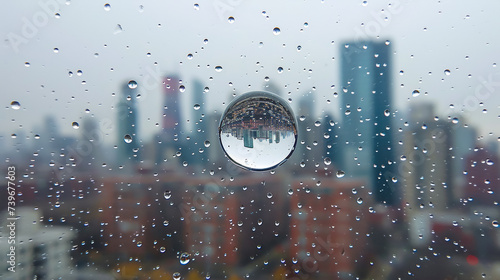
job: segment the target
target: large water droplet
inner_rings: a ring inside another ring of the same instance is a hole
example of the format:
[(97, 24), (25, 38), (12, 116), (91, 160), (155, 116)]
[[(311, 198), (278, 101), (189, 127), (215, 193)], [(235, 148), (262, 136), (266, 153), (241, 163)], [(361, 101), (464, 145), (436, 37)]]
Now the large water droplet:
[(219, 137), (220, 143), (227, 157), (237, 165), (246, 169), (257, 171), (269, 170), (283, 164), (291, 155), (295, 148), (297, 140), (297, 130), (296, 121), (291, 108), (286, 102), (276, 95), (268, 92), (260, 91), (254, 91), (242, 95), (238, 97), (231, 102), (223, 113), (219, 127)]
[(345, 172), (342, 170), (338, 170), (336, 173), (337, 178), (341, 178), (345, 176)]
[(137, 82), (133, 80), (132, 80), (128, 82), (128, 86), (130, 89), (134, 89), (137, 88)]
[(21, 109), (19, 108), (21, 107), (19, 102), (17, 101), (12, 101), (11, 104), (11, 108), (15, 110)]
[(131, 136), (127, 134), (127, 135), (124, 136), (124, 139), (125, 143), (131, 143), (132, 141), (132, 137)]
[(191, 257), (189, 253), (185, 252), (181, 254), (180, 259), (180, 263), (183, 265), (185, 265), (189, 263), (190, 259), (190, 257)]

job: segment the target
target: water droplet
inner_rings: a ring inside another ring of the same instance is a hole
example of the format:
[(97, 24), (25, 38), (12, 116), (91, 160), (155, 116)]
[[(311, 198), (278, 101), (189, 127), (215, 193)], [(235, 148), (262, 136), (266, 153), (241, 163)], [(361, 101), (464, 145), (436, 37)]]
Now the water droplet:
[(137, 88), (137, 82), (133, 80), (130, 80), (128, 83), (128, 87), (131, 89), (133, 89)]
[(292, 195), (293, 193), (293, 189), (289, 189), (288, 192), (289, 195)]
[(362, 204), (363, 202), (363, 200), (360, 196), (357, 200), (358, 205), (359, 204)]
[(419, 90), (415, 90), (412, 92), (412, 96), (415, 97), (419, 96), (420, 93)]
[(216, 72), (221, 72), (223, 70), (222, 66), (216, 66), (215, 68)]
[(137, 247), (141, 247), (142, 245), (142, 243), (143, 242), (139, 241), (136, 243)]
[(204, 146), (208, 148), (208, 146), (209, 148), (211, 144), (210, 141), (206, 140), (205, 142), (204, 140)]
[(108, 3), (107, 2), (104, 6), (104, 10), (106, 11), (110, 11), (111, 9), (111, 5)]
[(171, 198), (171, 191), (170, 190), (166, 190), (164, 193), (164, 198), (168, 200), (169, 199)]
[(17, 110), (21, 108), (19, 107), (21, 107), (19, 102), (17, 101), (12, 101), (11, 104), (10, 103), (12, 109)]
[(459, 119), (456, 117), (455, 116), (452, 120), (453, 125), (454, 124), (458, 124), (459, 123)]
[(324, 164), (326, 165), (330, 165), (331, 163), (331, 159), (329, 157), (325, 157), (324, 160)]
[(277, 71), (279, 72), (277, 73), (282, 73), (283, 71), (283, 67), (278, 67)]
[(191, 255), (189, 253), (185, 252), (181, 254), (180, 259), (180, 263), (183, 265), (185, 265), (189, 263), (190, 261)]
[(165, 253), (166, 249), (166, 248), (162, 246), (161, 248), (160, 246), (160, 251), (161, 253)]
[(281, 31), (280, 28), (276, 27), (273, 29), (274, 36), (275, 35), (279, 35)]
[(235, 20), (234, 17), (230, 16), (228, 19), (229, 24), (230, 23), (234, 23)]
[(72, 126), (74, 129), (78, 129), (79, 127), (79, 123), (77, 122), (72, 122)]
[(391, 115), (389, 114), (391, 114), (389, 110), (386, 109), (384, 112), (384, 115), (387, 117)]
[(450, 75), (451, 73), (452, 72), (448, 69), (445, 69), (444, 72), (445, 75)]
[(132, 137), (131, 136), (127, 134), (127, 135), (124, 136), (124, 139), (125, 143), (131, 143), (132, 141)]
[(188, 59), (192, 59), (193, 58), (193, 54), (189, 53), (187, 56)]
[(233, 100), (227, 107), (222, 116), (219, 127), (219, 137), (220, 143), (227, 157), (237, 165), (246, 169), (257, 171), (269, 170), (283, 164), (291, 155), (295, 148), (297, 140), (297, 129), (295, 117), (290, 106), (282, 99), (276, 95), (268, 92), (260, 91), (254, 91), (242, 95)]
[(267, 198), (269, 198), (269, 199), (273, 197), (273, 194), (270, 192), (267, 193)]
[(169, 221), (168, 220), (164, 220), (163, 224), (164, 226), (168, 226), (169, 225)]
[(341, 178), (345, 176), (345, 172), (342, 170), (338, 170), (336, 173), (336, 177), (339, 178)]
[(30, 63), (29, 62), (25, 62), (25, 67), (30, 67)]
[(199, 110), (200, 109), (200, 105), (199, 104), (195, 104), (194, 106), (194, 110)]
[(499, 224), (497, 220), (493, 220), (492, 222), (492, 226), (496, 228), (500, 227), (499, 226)]
[(181, 278), (181, 274), (179, 272), (175, 272), (174, 274), (173, 272), (173, 280), (180, 280)]

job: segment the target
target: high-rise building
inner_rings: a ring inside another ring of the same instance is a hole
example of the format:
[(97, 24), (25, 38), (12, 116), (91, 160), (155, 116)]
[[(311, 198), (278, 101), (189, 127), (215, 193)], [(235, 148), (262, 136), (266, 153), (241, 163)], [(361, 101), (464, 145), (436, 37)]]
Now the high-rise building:
[(157, 136), (158, 145), (157, 149), (155, 162), (159, 164), (165, 161), (166, 158), (174, 154), (175, 149), (174, 145), (177, 141), (179, 137), (181, 116), (180, 103), (180, 88), (185, 88), (180, 79), (176, 75), (172, 74), (165, 77), (163, 82), (164, 90), (164, 98), (162, 118), (162, 131)]
[(452, 196), (451, 189), (449, 186), (451, 170), (451, 131), (450, 124), (441, 120), (434, 119), (433, 104), (424, 103), (422, 104), (416, 104), (411, 107), (411, 115), (410, 119), (411, 125), (405, 135), (404, 144), (404, 151), (402, 156), (405, 160), (398, 169), (400, 174), (396, 175), (402, 179), (404, 187), (403, 186), (404, 199), (409, 205), (410, 209), (429, 212), (430, 211), (447, 210), (451, 206)]
[(347, 176), (356, 177), (366, 177), (372, 186), (375, 197), (377, 201), (389, 204), (396, 204), (396, 190), (395, 185), (386, 174), (391, 173), (393, 157), (392, 145), (391, 112), (391, 79), (390, 75), (392, 65), (390, 44), (383, 42), (366, 41), (346, 44), (341, 48), (341, 81), (342, 87), (341, 102), (343, 119), (342, 124), (345, 129), (342, 134), (342, 148), (344, 156), (343, 161), (340, 167), (346, 172)]
[(127, 162), (135, 162), (139, 161), (139, 157), (138, 153), (139, 149), (139, 141), (137, 133), (137, 111), (135, 102), (137, 91), (137, 86), (128, 86), (133, 83), (128, 82), (123, 84), (120, 99), (117, 105), (117, 109), (118, 137), (117, 141), (118, 153), (118, 160), (117, 164), (125, 166)]

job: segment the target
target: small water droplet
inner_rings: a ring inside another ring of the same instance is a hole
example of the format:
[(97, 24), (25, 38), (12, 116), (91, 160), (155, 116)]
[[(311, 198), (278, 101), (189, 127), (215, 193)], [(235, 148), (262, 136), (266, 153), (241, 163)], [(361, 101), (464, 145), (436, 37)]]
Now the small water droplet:
[(223, 70), (222, 66), (216, 66), (215, 68), (216, 72), (221, 72)]
[(415, 90), (412, 92), (412, 96), (415, 97), (419, 96), (420, 94), (419, 90)]
[(331, 163), (331, 159), (329, 157), (325, 157), (324, 160), (324, 164), (326, 165), (330, 165)]
[(139, 241), (136, 243), (137, 247), (141, 247), (142, 245), (142, 243), (143, 242)]
[(131, 89), (133, 89), (137, 88), (137, 82), (133, 80), (130, 80), (128, 83), (128, 87)]
[(497, 220), (493, 220), (492, 222), (492, 226), (496, 228), (500, 227), (499, 226), (499, 222)]
[(188, 59), (192, 59), (193, 58), (193, 54), (189, 53), (187, 56)]
[(132, 137), (131, 136), (127, 134), (127, 135), (124, 136), (124, 142), (127, 143), (131, 143), (132, 141)]
[(20, 109), (21, 106), (19, 102), (17, 101), (12, 101), (10, 104), (12, 109), (16, 110)]
[(161, 253), (165, 253), (166, 249), (166, 248), (162, 246), (161, 248), (160, 246), (160, 251)]
[(30, 63), (29, 62), (25, 62), (25, 67), (30, 67)]
[(338, 170), (336, 173), (336, 177), (339, 178), (341, 178), (345, 176), (345, 172), (342, 170)]
[(200, 109), (200, 105), (199, 104), (195, 104), (193, 108), (195, 109), (193, 110), (199, 110)]
[(110, 11), (111, 9), (111, 5), (108, 3), (107, 2), (104, 6), (104, 10), (106, 11)]
[(72, 126), (74, 129), (78, 129), (79, 127), (79, 123), (77, 122), (72, 122)]
[(170, 190), (166, 190), (164, 193), (164, 198), (168, 200), (169, 199), (171, 198), (171, 191)]
[(444, 72), (445, 75), (450, 75), (451, 73), (452, 72), (448, 69), (445, 69)]
[(267, 198), (269, 198), (269, 199), (273, 197), (273, 194), (270, 192), (267, 193)]
[(268, 92), (260, 91), (254, 91), (242, 95), (233, 100), (227, 107), (222, 116), (219, 127), (219, 139), (226, 156), (239, 166), (250, 170), (261, 171), (272, 169), (282, 164), (290, 157), (294, 150), (297, 140), (297, 130), (296, 121), (291, 108), (286, 102), (276, 95)]
[(277, 71), (279, 72), (277, 73), (282, 73), (283, 71), (283, 67), (278, 67)]
[(208, 148), (208, 146), (209, 148), (211, 144), (210, 141), (206, 140), (205, 142), (204, 140), (204, 146)]
[(191, 255), (188, 253), (187, 252), (183, 252), (180, 257), (180, 263), (183, 265), (185, 265), (189, 263), (191, 259)]
[(387, 117), (391, 115), (389, 114), (391, 114), (389, 110), (386, 109), (384, 112), (384, 115)]
[(168, 220), (164, 220), (163, 224), (164, 226), (168, 226), (169, 225), (169, 221)]
[(453, 125), (454, 124), (458, 124), (459, 123), (459, 119), (456, 117), (455, 116), (452, 120)]
[(274, 35), (279, 35), (281, 31), (279, 27), (275, 27), (273, 30)]
[(358, 204), (362, 204), (363, 202), (363, 200), (360, 196), (358, 199), (357, 197), (357, 202)]
[(181, 274), (179, 272), (175, 272), (174, 274), (173, 272), (173, 280), (180, 280), (181, 278)]
[(234, 23), (235, 20), (233, 16), (229, 16), (231, 17), (228, 17), (228, 22), (230, 23)]

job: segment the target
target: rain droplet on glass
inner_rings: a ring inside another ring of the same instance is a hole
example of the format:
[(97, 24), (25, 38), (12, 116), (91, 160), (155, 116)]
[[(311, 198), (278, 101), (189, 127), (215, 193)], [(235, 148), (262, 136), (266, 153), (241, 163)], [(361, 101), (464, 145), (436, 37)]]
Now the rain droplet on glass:
[(185, 265), (189, 263), (191, 258), (191, 255), (189, 253), (185, 252), (183, 252), (180, 257), (180, 263), (183, 265)]
[(130, 80), (128, 83), (128, 87), (131, 89), (133, 89), (137, 88), (137, 82), (133, 80)]
[(19, 102), (17, 101), (12, 101), (10, 104), (12, 109), (16, 110), (20, 109), (21, 106)]
[(124, 142), (127, 143), (131, 143), (132, 141), (132, 137), (129, 135), (127, 133), (124, 137)]
[(79, 127), (79, 123), (77, 122), (72, 122), (72, 126), (74, 129), (78, 129)]

